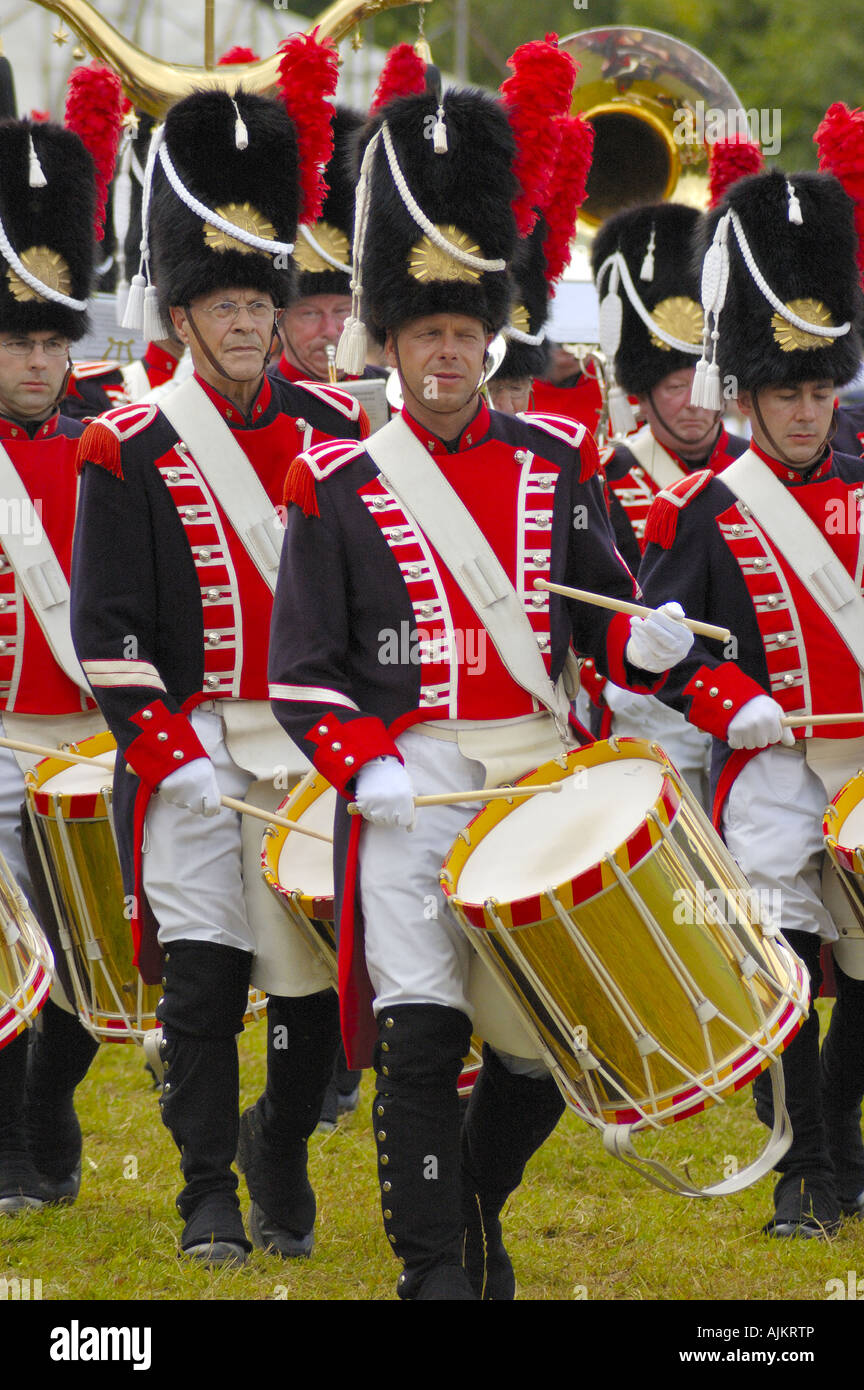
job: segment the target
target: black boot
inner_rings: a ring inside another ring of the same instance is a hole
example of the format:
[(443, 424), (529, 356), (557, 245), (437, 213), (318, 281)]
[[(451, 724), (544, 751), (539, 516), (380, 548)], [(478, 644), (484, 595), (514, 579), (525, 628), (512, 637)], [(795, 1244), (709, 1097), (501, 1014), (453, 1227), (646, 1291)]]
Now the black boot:
[(833, 1162), (838, 1196), (843, 1212), (864, 1218), (864, 1146), (861, 1128), (861, 1101), (864, 1094), (864, 980), (855, 979), (845, 973), (834, 959), (836, 998), (829, 1026), (821, 1051), (822, 1102), (830, 1154)]
[(180, 1247), (185, 1254), (209, 1264), (242, 1263), (251, 1248), (245, 1236), (237, 1194), (238, 1179), (232, 1168), (239, 1134), (239, 1076), (236, 1035), (242, 1030), (248, 995), (251, 955), (232, 947), (192, 941), (171, 942), (165, 957), (164, 996), (156, 1009), (163, 1028), (162, 1053), (166, 1077), (160, 1102), (162, 1117), (181, 1153), (181, 1167), (186, 1183), (175, 1204), (185, 1224)]
[(81, 1128), (74, 1108), (74, 1091), (85, 1076), (100, 1046), (76, 1017), (60, 1008), (49, 999), (42, 1011), (29, 1052), (27, 1076), (26, 1121), (30, 1153), (39, 1172), (46, 1201), (55, 1204), (72, 1204), (80, 1189), (82, 1143)]
[(0, 1215), (14, 1215), (29, 1208), (39, 1208), (44, 1204), (41, 1181), (29, 1152), (25, 1120), (26, 1073), (31, 1030), (26, 1029), (0, 1051)]
[(288, 1257), (305, 1257), (311, 1253), (316, 1209), (315, 1197), (307, 1176), (307, 1141), (317, 1124), (339, 1044), (338, 995), (330, 988), (313, 995), (296, 998), (269, 996), (267, 1010), (267, 1079), (264, 1094), (242, 1117), (237, 1162), (245, 1176), (252, 1204), (250, 1211), (250, 1229), (255, 1246)]
[(472, 1031), (464, 1013), (441, 1005), (399, 1005), (382, 1011), (378, 1019), (379, 1036), (375, 1056), (377, 1094), (372, 1106), (385, 1230), (395, 1253), (405, 1264), (396, 1289), (400, 1299), (422, 1301), (472, 1301), (476, 1298), (462, 1267), (462, 1237), (460, 1155), (461, 1121), (457, 1083)]
[[(781, 1174), (774, 1191), (775, 1216), (762, 1230), (772, 1237), (823, 1238), (835, 1230), (841, 1218), (821, 1101), (819, 1047), (819, 1020), (815, 1005), (822, 979), (819, 936), (801, 931), (789, 931), (783, 934), (791, 948), (803, 959), (811, 978), (812, 1001), (808, 1018), (782, 1055), (787, 1110), (793, 1131), (793, 1143), (775, 1169)], [(770, 1078), (763, 1072), (753, 1085), (758, 1118), (768, 1127), (773, 1126), (773, 1108)]]
[(477, 1296), (485, 1301), (512, 1300), (515, 1296), (515, 1276), (504, 1243), (499, 1216), (509, 1195), (520, 1185), (527, 1162), (552, 1133), (566, 1106), (554, 1079), (538, 1079), (509, 1072), (494, 1051), (484, 1044), (483, 1065), (470, 1097), (463, 1131), (462, 1158), (463, 1204), (465, 1219), (464, 1266)]

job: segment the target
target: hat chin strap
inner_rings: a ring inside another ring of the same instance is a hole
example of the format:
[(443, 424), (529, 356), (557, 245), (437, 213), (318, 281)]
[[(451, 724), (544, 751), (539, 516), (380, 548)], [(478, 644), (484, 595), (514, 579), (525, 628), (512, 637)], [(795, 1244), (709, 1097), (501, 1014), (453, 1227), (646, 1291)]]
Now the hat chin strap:
[(758, 400), (758, 389), (753, 388), (751, 392), (755, 416), (776, 458), (797, 473), (804, 473), (822, 458), (826, 447), (829, 447), (836, 431), (836, 411), (832, 413), (832, 425), (813, 457), (803, 465), (790, 459), (783, 451), (773, 438), (765, 423)]
[[(233, 377), (217, 360), (210, 350), (200, 333), (191, 311), (191, 307), (187, 305), (185, 311), (198, 345), (201, 349), (210, 365), (220, 376), (233, 383), (243, 385), (247, 384), (246, 380)], [(274, 314), (274, 323), (269, 346), (263, 355), (262, 365), (258, 380), (263, 379), (274, 339), (277, 335), (276, 320)]]
[(693, 441), (679, 435), (667, 422), (657, 406), (652, 389), (647, 394), (653, 411), (665, 431), (678, 443), (689, 448), (694, 448), (703, 444), (713, 430), (716, 429), (715, 443), (719, 438), (722, 427), (721, 412), (714, 412), (718, 417), (708, 428), (705, 433), (699, 440)]

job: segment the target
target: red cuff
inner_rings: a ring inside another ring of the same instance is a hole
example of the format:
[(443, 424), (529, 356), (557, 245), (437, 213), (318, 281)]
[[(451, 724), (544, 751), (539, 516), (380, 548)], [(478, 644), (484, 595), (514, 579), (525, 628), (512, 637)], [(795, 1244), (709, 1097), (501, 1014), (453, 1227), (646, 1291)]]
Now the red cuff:
[(728, 726), (735, 715), (746, 703), (758, 695), (765, 695), (766, 691), (733, 662), (726, 662), (712, 669), (705, 665), (701, 666), (682, 693), (693, 701), (688, 715), (689, 721), (705, 731), (723, 740), (727, 739)]
[(608, 679), (599, 673), (592, 658), (586, 658), (583, 662), (580, 669), (580, 685), (586, 692), (593, 704), (599, 708), (603, 706), (602, 692)]
[(126, 749), (126, 759), (136, 773), (147, 786), (154, 788), (167, 776), (181, 766), (195, 759), (209, 756), (195, 733), (186, 715), (180, 712), (172, 714), (161, 700), (157, 700), (131, 717), (131, 722), (140, 727), (143, 731)]
[(383, 722), (376, 717), (363, 717), (343, 723), (331, 712), (316, 722), (306, 734), (306, 738), (318, 748), (312, 760), (316, 768), (342, 795), (346, 795), (346, 786), (357, 774), (363, 765), (376, 757), (393, 756), (402, 761), (401, 754)]
[(662, 687), (668, 675), (668, 670), (658, 673), (650, 673), (651, 679), (647, 684), (630, 678), (626, 670), (627, 660), (625, 654), (631, 631), (631, 617), (623, 613), (615, 613), (607, 630), (607, 662), (609, 670), (609, 678), (613, 683), (636, 693), (654, 693)]

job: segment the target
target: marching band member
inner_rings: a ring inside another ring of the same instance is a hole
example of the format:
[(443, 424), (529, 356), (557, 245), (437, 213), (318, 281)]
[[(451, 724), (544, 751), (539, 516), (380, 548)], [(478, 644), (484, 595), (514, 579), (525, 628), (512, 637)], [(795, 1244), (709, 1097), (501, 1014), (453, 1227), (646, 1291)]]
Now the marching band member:
[[(321, 94), (336, 85), (335, 50), (298, 35), (287, 44), (316, 68), (313, 90), (300, 91), (284, 61), (281, 103), (242, 92), (196, 93), (172, 107), (154, 151), (149, 235), (160, 305), (192, 355), (196, 374), (158, 407), (142, 404), (111, 412), (89, 426), (80, 443), (81, 500), (73, 569), (73, 632), (82, 663), (120, 748), (114, 801), (124, 874), (135, 887), (142, 975), (163, 981), (164, 1120), (180, 1150), (185, 1185), (178, 1198), (184, 1254), (211, 1264), (241, 1262), (249, 1251), (231, 1167), (236, 1151), (251, 1195), (250, 1232), (255, 1245), (288, 1257), (310, 1254), (316, 1201), (306, 1174), (306, 1142), (317, 1121), (338, 1041), (337, 1001), (325, 968), (292, 932), (260, 875), (260, 824), (220, 809), (220, 794), (243, 796), (273, 810), (303, 766), (266, 705), (266, 653), (272, 593), (282, 534), (276, 511), (287, 467), (301, 446), (337, 436), (359, 437), (366, 428), (357, 401), (328, 386), (274, 385), (265, 373), (278, 312), (291, 298), (297, 214), (313, 219), (320, 202), (317, 167), (303, 151), (321, 147), (331, 110)], [(237, 1035), (242, 1030), (251, 974), (269, 996), (267, 1081), (263, 1096), (239, 1121)]]
[[(606, 305), (616, 299), (620, 305), (620, 337), (607, 346), (615, 368), (609, 397), (617, 390), (637, 399), (644, 424), (637, 432), (612, 443), (602, 454), (611, 517), (619, 549), (635, 574), (644, 545), (644, 527), (652, 501), (661, 488), (705, 467), (716, 472), (745, 450), (746, 441), (727, 435), (720, 413), (689, 404), (695, 364), (701, 350), (703, 321), (697, 271), (692, 265), (692, 238), (700, 213), (686, 206), (666, 203), (625, 210), (610, 218), (598, 231), (591, 254), (598, 293)], [(586, 663), (582, 677), (600, 712), (593, 722), (595, 732), (657, 739), (703, 804), (707, 806), (710, 739), (652, 696), (635, 695), (599, 678), (591, 663)]]
[[(365, 444), (333, 444), (306, 451), (291, 467), (286, 488), (286, 538), (273, 613), (270, 668), (271, 696), (279, 720), (343, 797), (337, 818), (337, 898), (341, 900), (342, 1010), (348, 1062), (375, 1065), (374, 1123), (385, 1232), (404, 1268), (397, 1285), (401, 1299), (512, 1299), (516, 1282), (501, 1236), (499, 1213), (530, 1157), (556, 1125), (564, 1103), (543, 1066), (487, 1049), (465, 1118), (461, 1171), (458, 1078), (471, 1033), (472, 1005), (466, 994), (470, 947), (445, 907), (437, 877), (446, 850), (477, 807), (461, 804), (414, 812), (413, 793), (471, 788), (524, 771), (568, 745), (569, 697), (560, 679), (571, 641), (620, 682), (654, 689), (667, 665), (689, 647), (690, 634), (666, 613), (633, 625), (621, 615), (534, 594), (534, 577), (570, 578), (629, 599), (634, 582), (615, 549), (602, 496), (596, 448), (584, 427), (561, 417), (510, 417), (488, 410), (478, 394), (487, 343), (507, 320), (515, 239), (514, 140), (502, 104), (488, 96), (451, 90), (396, 99), (377, 114), (366, 131), (362, 176), (369, 198), (358, 205), (355, 280), (362, 283), (363, 317), (401, 379), (405, 411)], [(348, 800), (355, 797), (362, 812), (349, 833)], [(349, 324), (349, 347), (358, 329), (356, 313)]]
[[(54, 746), (86, 737), (104, 726), (74, 653), (69, 627), (69, 580), (76, 493), (75, 452), (82, 427), (59, 411), (70, 367), (68, 346), (87, 331), (86, 303), (92, 277), (95, 188), (91, 158), (76, 135), (53, 124), (10, 121), (0, 124), (0, 213), (3, 234), (0, 279), (0, 659), (0, 730), (6, 738)], [(48, 1202), (74, 1201), (80, 1185), (81, 1132), (73, 1104), (74, 1092), (98, 1048), (56, 983), (33, 1036), (28, 1029), (0, 1051), (0, 1213), (10, 1214)], [(24, 799), (24, 771), (36, 758), (0, 749), (0, 850), (33, 908), (39, 910), (22, 840), (21, 806)], [(58, 969), (64, 963), (55, 943)]]
[[(774, 1190), (774, 1215), (764, 1229), (772, 1237), (819, 1237), (834, 1229), (842, 1212), (861, 1213), (864, 1178), (859, 1106), (864, 1088), (864, 963), (860, 928), (838, 943), (849, 912), (820, 880), (825, 855), (821, 827), (825, 804), (861, 765), (864, 732), (860, 509), (864, 462), (832, 453), (830, 442), (835, 392), (856, 374), (862, 353), (858, 330), (862, 305), (851, 204), (833, 176), (774, 171), (735, 183), (707, 222), (704, 300), (717, 355), (696, 367), (702, 405), (719, 405), (719, 381), (737, 383), (738, 407), (752, 425), (752, 447), (718, 476), (706, 469), (666, 486), (652, 503), (640, 576), (649, 603), (679, 593), (694, 616), (724, 623), (736, 637), (734, 654), (701, 639), (663, 687), (663, 697), (714, 738), (715, 821), (752, 886), (779, 902), (782, 932), (810, 970), (814, 1000), (821, 982), (820, 941), (834, 941), (837, 1000), (820, 1058), (816, 1009), (783, 1055), (787, 1103), (794, 1133)], [(771, 1095), (762, 1076), (754, 1086), (760, 1119), (771, 1124)], [(806, 716), (861, 712), (861, 722), (810, 725)]]

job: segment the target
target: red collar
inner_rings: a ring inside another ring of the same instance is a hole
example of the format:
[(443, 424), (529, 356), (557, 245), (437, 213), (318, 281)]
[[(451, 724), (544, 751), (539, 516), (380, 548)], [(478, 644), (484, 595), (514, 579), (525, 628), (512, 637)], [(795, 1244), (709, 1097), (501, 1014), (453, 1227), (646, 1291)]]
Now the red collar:
[(283, 351), (280, 357), (278, 365), (278, 370), (280, 374), (290, 381), (295, 382), (299, 382), (309, 380), (309, 375), (289, 361)]
[(774, 475), (786, 485), (805, 485), (810, 482), (821, 481), (831, 472), (833, 465), (833, 455), (830, 449), (825, 459), (815, 467), (814, 471), (805, 479), (800, 471), (793, 470), (783, 463), (765, 452), (752, 438), (749, 446), (757, 456), (769, 467)]
[(270, 405), (272, 390), (270, 383), (265, 374), (260, 389), (247, 419), (237, 406), (195, 373), (195, 379), (218, 410), (223, 419), (234, 429), (248, 428), (257, 422)]
[(461, 433), (456, 448), (448, 448), (446, 443), (421, 425), (403, 407), (402, 418), (425, 448), (433, 455), (466, 451), (481, 442), (489, 432), (491, 423), (489, 410), (481, 397), (477, 412)]
[(163, 374), (168, 378), (173, 377), (179, 363), (179, 359), (169, 352), (159, 347), (156, 343), (149, 342), (143, 358), (144, 363), (151, 368)]
[(13, 419), (0, 415), (0, 439), (14, 438), (19, 439), (27, 438), (32, 440), (45, 438), (54, 435), (57, 431), (59, 419), (59, 409), (46, 419), (32, 435), (27, 423), (17, 419)]

